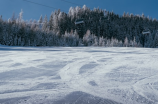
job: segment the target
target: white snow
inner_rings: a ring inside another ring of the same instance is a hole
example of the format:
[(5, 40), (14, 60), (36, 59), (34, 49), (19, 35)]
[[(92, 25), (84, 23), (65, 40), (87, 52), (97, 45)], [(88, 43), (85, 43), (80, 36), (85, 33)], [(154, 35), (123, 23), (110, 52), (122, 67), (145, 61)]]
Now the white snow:
[(81, 104), (81, 102), (87, 104), (91, 102), (91, 104), (101, 104), (111, 100), (111, 104), (116, 104), (116, 102), (124, 104), (158, 104), (158, 50), (150, 48), (127, 48), (87, 47), (45, 47), (40, 48), (34, 47), (10, 47), (0, 46), (0, 103), (5, 104), (25, 104), (23, 103), (30, 104), (37, 104), (41, 103), (52, 104), (68, 103), (75, 104)]

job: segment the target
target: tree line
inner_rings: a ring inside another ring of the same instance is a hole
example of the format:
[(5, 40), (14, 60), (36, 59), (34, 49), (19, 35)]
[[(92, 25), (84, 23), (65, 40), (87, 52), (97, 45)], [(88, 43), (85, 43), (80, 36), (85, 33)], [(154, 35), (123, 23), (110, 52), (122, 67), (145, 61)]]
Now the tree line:
[[(124, 12), (122, 16), (114, 13), (113, 11), (111, 12), (97, 8), (95, 8), (92, 10), (84, 5), (82, 8), (77, 6), (78, 7), (70, 7), (68, 14), (59, 10), (52, 12), (49, 18), (46, 15), (43, 19), (42, 15), (37, 22), (37, 20), (24, 21), (22, 18), (23, 14), (22, 10), (19, 14), (19, 17), (16, 17), (15, 14), (8, 20), (3, 20), (1, 15), (0, 18), (0, 44), (4, 45), (15, 46), (78, 46), (82, 45), (87, 46), (106, 46), (110, 47), (113, 46), (117, 46), (121, 47), (123, 46), (128, 47), (132, 46), (133, 47), (151, 47), (153, 48), (158, 47), (158, 21), (150, 17), (146, 17), (144, 14), (140, 15), (135, 15)], [(83, 19), (84, 23), (83, 24), (75, 25), (75, 21), (78, 19)], [(149, 30), (151, 33), (143, 35), (142, 32), (144, 30)]]

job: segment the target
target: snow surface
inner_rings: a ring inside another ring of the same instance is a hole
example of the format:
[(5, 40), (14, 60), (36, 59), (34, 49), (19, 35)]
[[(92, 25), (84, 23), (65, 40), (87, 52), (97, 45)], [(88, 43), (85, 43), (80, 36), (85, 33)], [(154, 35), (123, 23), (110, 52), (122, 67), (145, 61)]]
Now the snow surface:
[(10, 47), (0, 46), (0, 103), (3, 104), (89, 104), (132, 104), (158, 104), (158, 49), (138, 48), (118, 48), (96, 47), (45, 47), (40, 48), (28, 47)]

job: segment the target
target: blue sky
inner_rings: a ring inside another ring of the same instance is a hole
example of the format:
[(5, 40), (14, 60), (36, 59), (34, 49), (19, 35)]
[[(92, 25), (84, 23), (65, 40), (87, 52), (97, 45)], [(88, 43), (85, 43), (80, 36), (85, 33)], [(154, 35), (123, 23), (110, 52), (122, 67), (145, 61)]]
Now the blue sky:
[[(68, 12), (68, 11), (71, 6), (73, 7), (77, 6), (76, 4), (84, 5), (84, 3), (87, 7), (91, 8), (98, 7), (102, 9), (105, 9), (109, 11), (114, 11), (114, 13), (121, 15), (125, 12), (123, 11), (135, 14), (140, 14), (144, 13), (146, 17), (147, 16), (149, 15), (150, 17), (158, 19), (158, 0), (64, 0), (67, 1), (75, 3), (75, 4), (70, 4), (72, 3), (65, 2), (61, 0), (28, 0), (31, 1), (53, 7), (58, 8), (66, 12)], [(21, 10), (22, 9), (24, 13), (23, 15), (23, 19), (26, 20), (34, 19), (38, 20), (41, 15), (44, 17), (46, 15), (49, 17), (52, 11), (56, 10), (55, 9), (42, 6), (30, 3), (23, 0), (0, 0), (0, 15), (2, 15), (4, 20), (9, 18), (13, 16), (12, 15), (14, 12), (18, 17), (18, 15)]]

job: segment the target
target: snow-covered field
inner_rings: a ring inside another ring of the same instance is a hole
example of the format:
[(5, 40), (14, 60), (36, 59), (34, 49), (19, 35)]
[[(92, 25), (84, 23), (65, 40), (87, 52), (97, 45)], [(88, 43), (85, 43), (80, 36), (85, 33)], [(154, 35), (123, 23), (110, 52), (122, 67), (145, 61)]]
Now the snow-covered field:
[(117, 48), (95, 47), (49, 47), (43, 48), (21, 47), (8, 47), (0, 46), (0, 104), (121, 104), (158, 104), (158, 49), (138, 48)]

